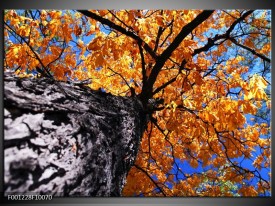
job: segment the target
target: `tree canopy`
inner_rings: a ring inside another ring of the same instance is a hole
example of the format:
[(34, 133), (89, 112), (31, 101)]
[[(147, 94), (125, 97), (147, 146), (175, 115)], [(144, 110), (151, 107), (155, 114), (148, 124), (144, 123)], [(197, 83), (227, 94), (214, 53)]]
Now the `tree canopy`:
[[(127, 196), (269, 196), (271, 188), (271, 146), (270, 119), (271, 99), (270, 95), (271, 83), (270, 69), (271, 35), (271, 11), (265, 10), (87, 10), (4, 10), (4, 70), (14, 71), (19, 76), (37, 78), (45, 76), (53, 78), (57, 81), (83, 81), (89, 79), (89, 87), (96, 90), (100, 89), (113, 95), (128, 96), (138, 96), (149, 115), (150, 120), (142, 138), (134, 166), (130, 169), (123, 192)], [(152, 98), (160, 103), (152, 107)]]

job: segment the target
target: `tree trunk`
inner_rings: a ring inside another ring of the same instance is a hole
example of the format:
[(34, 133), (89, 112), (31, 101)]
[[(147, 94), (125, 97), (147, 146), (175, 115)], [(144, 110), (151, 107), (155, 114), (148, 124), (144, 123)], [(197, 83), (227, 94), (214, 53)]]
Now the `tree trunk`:
[(126, 180), (127, 173), (134, 161), (138, 151), (140, 140), (146, 124), (146, 120), (141, 103), (136, 97), (120, 97), (99, 91), (95, 91), (82, 85), (70, 84), (66, 82), (57, 82), (48, 78), (20, 78), (5, 72), (4, 81), (4, 186), (5, 195), (33, 193), (38, 194), (51, 194), (55, 196), (120, 196)]

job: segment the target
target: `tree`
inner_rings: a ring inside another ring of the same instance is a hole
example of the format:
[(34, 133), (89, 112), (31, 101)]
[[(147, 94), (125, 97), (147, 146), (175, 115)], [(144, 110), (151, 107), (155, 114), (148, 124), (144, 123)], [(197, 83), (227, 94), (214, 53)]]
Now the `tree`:
[[(100, 89), (113, 95), (139, 99), (149, 120), (140, 143), (136, 159), (127, 176), (127, 182), (123, 190), (123, 196), (230, 196), (236, 193), (242, 196), (270, 195), (270, 112), (265, 113), (262, 121), (251, 121), (252, 117), (259, 116), (259, 111), (270, 110), (270, 60), (271, 16), (269, 10), (218, 10), (214, 11), (190, 10), (91, 10), (67, 11), (45, 10), (26, 10), (22, 11), (8, 10), (5, 13), (5, 65), (5, 70), (10, 70), (23, 77), (29, 76), (42, 77), (46, 76), (57, 81), (82, 81), (90, 79), (89, 87), (94, 90)], [(230, 186), (220, 187), (221, 182)], [(230, 191), (233, 187), (235, 192)]]

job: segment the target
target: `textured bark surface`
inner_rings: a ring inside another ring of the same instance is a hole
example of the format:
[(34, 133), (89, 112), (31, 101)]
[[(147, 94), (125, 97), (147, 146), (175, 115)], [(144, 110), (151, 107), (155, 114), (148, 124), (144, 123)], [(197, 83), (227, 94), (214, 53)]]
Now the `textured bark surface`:
[[(5, 194), (22, 194), (26, 193), (47, 194), (58, 196), (120, 196), (129, 170), (136, 156), (140, 140), (145, 127), (145, 118), (141, 103), (134, 97), (118, 97), (99, 91), (93, 91), (86, 87), (82, 87), (63, 82), (57, 83), (50, 79), (43, 78), (39, 79), (26, 78), (22, 79), (6, 73), (4, 77), (4, 188)], [(65, 89), (66, 95), (61, 91), (60, 86)]]

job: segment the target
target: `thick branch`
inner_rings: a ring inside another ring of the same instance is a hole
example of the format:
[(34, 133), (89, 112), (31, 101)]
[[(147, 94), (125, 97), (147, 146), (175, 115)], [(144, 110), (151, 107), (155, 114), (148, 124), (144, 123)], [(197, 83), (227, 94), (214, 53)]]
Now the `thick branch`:
[(174, 40), (168, 47), (159, 57), (156, 63), (153, 68), (149, 78), (148, 79), (148, 88), (143, 88), (141, 96), (142, 101), (147, 101), (150, 97), (151, 99), (153, 86), (160, 71), (166, 61), (170, 57), (172, 53), (180, 44), (184, 38), (198, 26), (210, 16), (214, 11), (212, 10), (206, 10), (201, 13), (192, 21), (183, 27), (179, 34), (176, 36)]
[[(216, 35), (214, 38), (209, 38), (207, 44), (200, 48), (194, 50), (192, 56), (194, 56), (204, 51), (207, 51), (216, 44), (215, 42), (221, 39), (225, 39), (223, 40), (229, 39), (234, 43), (239, 46), (243, 48), (248, 50), (257, 56), (261, 58), (266, 61), (271, 62), (269, 61), (271, 60), (266, 57), (243, 45), (239, 44), (238, 43), (237, 41), (233, 42), (236, 39), (230, 38), (230, 33), (232, 32), (236, 25), (242, 21), (254, 11), (255, 10), (250, 10), (246, 12), (240, 17), (241, 18), (236, 19), (226, 32), (223, 34)], [(177, 76), (176, 76), (158, 88), (152, 93), (155, 94), (163, 89), (170, 84), (175, 81)], [(184, 60), (183, 59), (182, 65), (185, 65), (186, 61)], [(183, 69), (182, 67), (179, 69)]]

